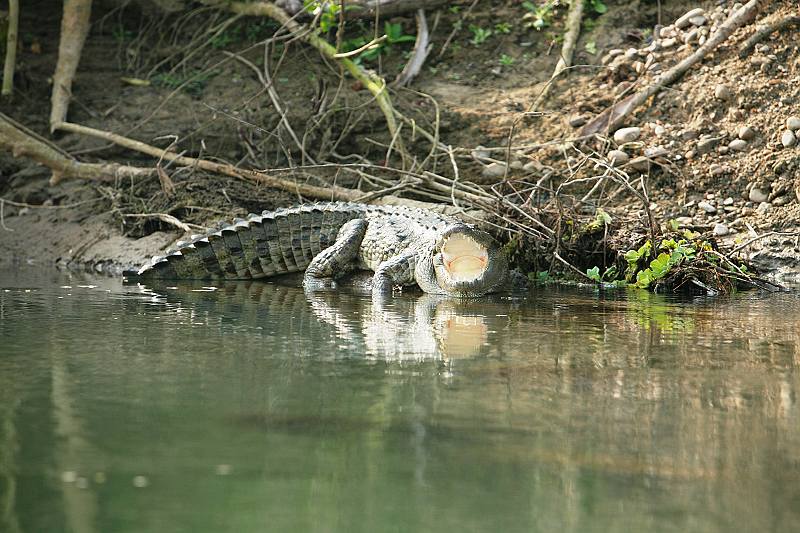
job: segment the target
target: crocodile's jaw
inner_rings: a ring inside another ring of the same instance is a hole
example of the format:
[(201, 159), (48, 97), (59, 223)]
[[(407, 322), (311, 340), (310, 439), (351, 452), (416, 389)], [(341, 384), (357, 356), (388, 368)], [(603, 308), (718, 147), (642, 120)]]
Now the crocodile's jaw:
[(425, 292), (468, 298), (482, 296), (502, 289), (508, 277), (508, 267), (507, 262), (501, 251), (491, 237), (487, 233), (465, 224), (457, 224), (445, 231), (434, 246), (428, 250), (423, 259), (417, 266), (415, 280)]

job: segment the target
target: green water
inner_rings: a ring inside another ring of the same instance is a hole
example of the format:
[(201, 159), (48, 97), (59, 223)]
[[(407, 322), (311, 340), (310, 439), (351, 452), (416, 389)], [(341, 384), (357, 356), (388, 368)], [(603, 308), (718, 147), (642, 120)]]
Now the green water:
[(353, 292), (308, 297), (298, 288), (267, 284), (224, 285), (215, 290), (190, 287), (147, 289), (108, 279), (53, 273), (0, 271), (0, 532), (106, 532), (419, 531), (561, 532), (652, 531), (800, 531), (800, 416), (798, 406), (800, 351), (800, 297), (790, 294), (676, 302), (639, 292), (543, 291), (464, 303), (405, 294), (380, 303)]

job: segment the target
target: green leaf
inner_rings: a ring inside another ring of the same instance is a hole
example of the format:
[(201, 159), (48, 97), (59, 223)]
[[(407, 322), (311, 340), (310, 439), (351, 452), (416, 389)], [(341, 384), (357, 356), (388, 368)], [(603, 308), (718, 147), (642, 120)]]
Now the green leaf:
[(607, 12), (608, 9), (605, 3), (601, 0), (591, 0), (591, 3), (593, 8), (595, 12), (599, 14), (603, 14)]
[(601, 281), (601, 278), (598, 265), (590, 269), (587, 269), (586, 274), (592, 281), (599, 282)]
[(597, 47), (596, 42), (592, 40), (593, 41), (590, 41), (586, 42), (585, 47), (586, 52), (590, 54), (595, 55), (597, 52)]
[(649, 270), (653, 271), (652, 272), (652, 279), (654, 280), (662, 278), (669, 272), (671, 265), (670, 258), (671, 260), (671, 255), (667, 253), (661, 253), (658, 257), (651, 262)]
[(652, 275), (652, 270), (646, 269), (638, 272), (636, 279), (636, 286), (644, 289), (648, 288), (653, 280)]

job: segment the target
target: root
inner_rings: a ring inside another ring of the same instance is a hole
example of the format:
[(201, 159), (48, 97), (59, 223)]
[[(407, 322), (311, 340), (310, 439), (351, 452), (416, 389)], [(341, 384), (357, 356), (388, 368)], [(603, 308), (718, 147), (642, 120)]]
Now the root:
[(18, 36), (19, 0), (9, 0), (8, 24), (6, 46), (6, 53), (3, 74), (3, 80), (1, 92), (2, 96), (10, 96), (13, 91), (13, 83), (16, 61), (16, 56)]
[(89, 30), (92, 0), (65, 0), (61, 25), (61, 33), (58, 60), (53, 78), (53, 89), (51, 99), (51, 110), (50, 121), (51, 131), (55, 131), (58, 124), (66, 120), (72, 85), (78, 66), (82, 49)]

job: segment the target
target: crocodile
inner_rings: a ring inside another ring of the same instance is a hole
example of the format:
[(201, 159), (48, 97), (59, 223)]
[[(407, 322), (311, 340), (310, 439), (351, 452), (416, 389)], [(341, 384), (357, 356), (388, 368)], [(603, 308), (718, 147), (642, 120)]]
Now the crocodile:
[(372, 293), (385, 294), (397, 286), (417, 285), (426, 293), (466, 297), (476, 297), (501, 290), (509, 277), (508, 263), (500, 248), (488, 233), (453, 217), (414, 207), (371, 205), (347, 202), (319, 202), (248, 215), (246, 219), (235, 219), (232, 224), (220, 225), (208, 234), (192, 236), (191, 240), (178, 242), (177, 247), (165, 256), (156, 256), (131, 277), (143, 280), (205, 279), (236, 280), (263, 278), (304, 271), (303, 286), (312, 290), (336, 287), (336, 279), (356, 270), (372, 270)]

